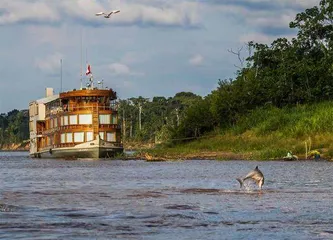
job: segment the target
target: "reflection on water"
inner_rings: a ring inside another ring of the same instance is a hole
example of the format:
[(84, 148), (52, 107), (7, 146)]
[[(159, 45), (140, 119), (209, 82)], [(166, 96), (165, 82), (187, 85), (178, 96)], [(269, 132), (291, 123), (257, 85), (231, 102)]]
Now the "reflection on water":
[[(25, 152), (11, 153), (0, 152), (0, 238), (5, 239), (144, 239), (324, 239), (333, 238), (333, 212), (331, 205), (333, 197), (332, 167), (330, 162), (295, 162), (195, 161), (162, 162), (128, 161), (87, 161), (83, 160), (75, 161), (30, 159)], [(265, 175), (265, 184), (262, 191), (253, 186), (248, 190), (241, 190), (235, 178), (243, 175), (256, 166), (258, 165)]]

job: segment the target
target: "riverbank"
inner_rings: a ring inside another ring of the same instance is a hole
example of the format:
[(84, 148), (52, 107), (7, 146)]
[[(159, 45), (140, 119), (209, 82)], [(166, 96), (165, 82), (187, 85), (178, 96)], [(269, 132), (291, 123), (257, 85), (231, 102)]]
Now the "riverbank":
[[(281, 160), (290, 152), (297, 156), (299, 160), (315, 160), (310, 152), (318, 151), (322, 160), (332, 160), (333, 150), (331, 144), (333, 141), (333, 135), (329, 134), (318, 134), (312, 137), (292, 138), (286, 138), (285, 136), (274, 133), (263, 135), (256, 134), (252, 131), (247, 131), (242, 134), (235, 134), (231, 132), (215, 135), (211, 134), (190, 142), (173, 144), (167, 143), (156, 145), (152, 143), (128, 142), (124, 144), (125, 151), (134, 151), (130, 154), (126, 154), (117, 157), (124, 160), (133, 159), (140, 159), (150, 161), (187, 160), (259, 160), (263, 161), (268, 160)], [(29, 151), (29, 143), (25, 142), (20, 144), (12, 144), (4, 146), (1, 151)]]
[(149, 158), (157, 160), (160, 159), (179, 159), (188, 160), (199, 159), (236, 160), (282, 160), (286, 157), (288, 152), (292, 152), (292, 154), (297, 156), (299, 160), (314, 160), (313, 151), (319, 152), (321, 160), (332, 160), (332, 156), (333, 150), (331, 144), (333, 141), (333, 135), (329, 134), (318, 134), (312, 137), (289, 138), (273, 133), (262, 136), (258, 135), (251, 131), (246, 132), (238, 135), (231, 133), (227, 133), (214, 136), (208, 136), (188, 143), (168, 144), (158, 145), (154, 148), (146, 149), (140, 149), (137, 154), (142, 158), (149, 160)]
[(29, 146), (30, 148), (29, 141), (25, 141), (21, 143), (4, 144), (4, 145), (0, 147), (0, 151), (29, 151)]
[(152, 153), (148, 153), (148, 151), (134, 156), (134, 157), (130, 156), (126, 156), (123, 160), (134, 160), (132, 159), (151, 161), (166, 161), (189, 160), (213, 160), (230, 161), (234, 160), (253, 161), (333, 161), (329, 158), (322, 157), (316, 160), (312, 157), (309, 158), (301, 157), (296, 160), (289, 160), (282, 158), (258, 159), (254, 158), (249, 154), (240, 154), (228, 152), (203, 152), (196, 154), (172, 155), (164, 154), (166, 155), (160, 155)]
[(249, 114), (241, 116), (234, 125), (224, 129), (217, 129), (209, 134), (203, 135), (196, 139), (188, 142), (182, 141), (171, 141), (155, 147), (151, 149), (141, 149), (155, 158), (170, 159), (215, 159), (228, 160), (232, 159), (249, 160), (281, 160), (290, 152), (298, 157), (299, 160), (309, 160), (313, 159), (312, 152), (318, 152), (321, 159), (329, 160), (333, 160), (333, 106), (331, 102), (323, 102), (318, 104), (306, 105), (298, 105), (294, 107), (280, 109), (275, 107), (269, 106), (253, 110)]

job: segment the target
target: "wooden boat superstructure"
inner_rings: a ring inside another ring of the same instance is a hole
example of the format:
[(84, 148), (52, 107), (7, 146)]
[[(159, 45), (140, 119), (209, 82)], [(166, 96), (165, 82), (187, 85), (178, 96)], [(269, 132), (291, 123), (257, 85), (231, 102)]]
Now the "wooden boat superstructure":
[(57, 95), (53, 95), (53, 89), (47, 89), (47, 97), (30, 103), (29, 107), (30, 117), (30, 156), (35, 157), (77, 158), (99, 158), (112, 157), (124, 151), (121, 142), (121, 130), (118, 121), (118, 115), (116, 101), (117, 97), (115, 92), (111, 89), (83, 88), (83, 89), (64, 92)]

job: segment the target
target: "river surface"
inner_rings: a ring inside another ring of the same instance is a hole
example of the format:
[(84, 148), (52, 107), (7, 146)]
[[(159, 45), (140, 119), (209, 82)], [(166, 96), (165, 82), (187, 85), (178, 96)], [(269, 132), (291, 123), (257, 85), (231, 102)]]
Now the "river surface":
[[(0, 152), (0, 239), (7, 239), (176, 239), (333, 239), (333, 162), (265, 162), (243, 161), (186, 161), (160, 162), (101, 160), (97, 161), (87, 160), (78, 160), (74, 161), (30, 159), (26, 152)], [(265, 184), (261, 193), (254, 184), (248, 184), (246, 189), (241, 190), (235, 178), (242, 176), (254, 169), (257, 164), (265, 176)]]

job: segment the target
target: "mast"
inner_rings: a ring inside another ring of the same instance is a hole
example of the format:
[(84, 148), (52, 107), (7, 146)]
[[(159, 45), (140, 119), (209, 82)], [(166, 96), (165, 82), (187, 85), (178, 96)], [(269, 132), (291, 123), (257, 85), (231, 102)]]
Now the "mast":
[(80, 89), (81, 89), (83, 88), (82, 83), (82, 28), (80, 31), (80, 77), (81, 85)]
[(62, 59), (60, 59), (60, 82), (61, 80), (60, 85), (60, 94), (62, 91)]
[(88, 64), (88, 59), (87, 46), (86, 49), (86, 64)]

